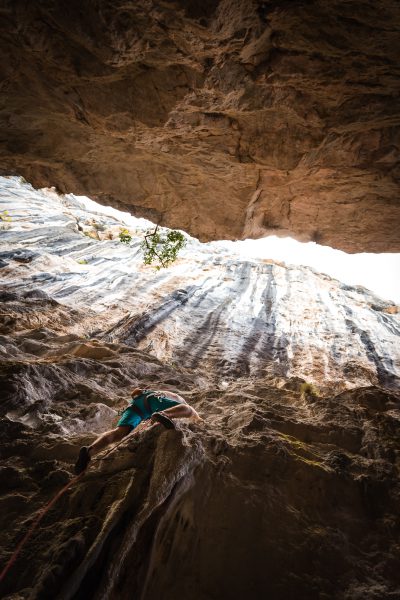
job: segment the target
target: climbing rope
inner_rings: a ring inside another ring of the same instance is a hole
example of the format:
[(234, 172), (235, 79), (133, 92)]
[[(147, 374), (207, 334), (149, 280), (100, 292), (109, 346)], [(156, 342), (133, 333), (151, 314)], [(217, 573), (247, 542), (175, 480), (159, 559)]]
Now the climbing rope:
[(77, 482), (83, 474), (83, 471), (82, 473), (74, 477), (39, 511), (36, 517), (25, 535), (19, 543), (0, 575), (0, 584), (16, 560), (19, 554), (44, 516), (64, 493), (68, 490), (71, 485)]
[(104, 460), (108, 456), (115, 450), (124, 443), (125, 443), (135, 434), (139, 433), (144, 430), (150, 427), (153, 423), (149, 420), (143, 421), (134, 429), (130, 433), (117, 443), (111, 446), (111, 448), (104, 453), (99, 456), (95, 458), (91, 459), (89, 464), (99, 461)]
[[(0, 583), (1, 583), (18, 557), (21, 551), (28, 541), (44, 516), (54, 505), (61, 496), (87, 472), (84, 471), (73, 478), (40, 510), (26, 533), (19, 543), (2, 571), (0, 575)], [(148, 428), (152, 425), (151, 421), (147, 421), (139, 424), (139, 426), (133, 430), (119, 442), (113, 446), (103, 454), (91, 460), (89, 464), (95, 462), (102, 460), (110, 454), (123, 443), (127, 441), (133, 434)]]

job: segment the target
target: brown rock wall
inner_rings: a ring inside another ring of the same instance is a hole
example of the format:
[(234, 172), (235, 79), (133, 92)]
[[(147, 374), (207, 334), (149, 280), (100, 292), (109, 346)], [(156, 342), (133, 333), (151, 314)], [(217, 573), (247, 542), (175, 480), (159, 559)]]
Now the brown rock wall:
[(57, 185), (61, 190), (84, 194), (172, 227), (179, 227), (202, 239), (257, 237), (269, 234), (292, 235), (303, 240), (314, 240), (349, 251), (399, 251), (399, 106), (400, 8), (391, 0), (376, 3), (371, 0), (295, 2), (219, 0), (200, 3), (151, 1), (127, 4), (114, 0), (102, 0), (82, 6), (82, 2), (55, 3), (49, 0), (39, 3), (3, 2), (1, 46), (3, 54), (1, 66), (2, 173), (19, 173), (38, 186)]

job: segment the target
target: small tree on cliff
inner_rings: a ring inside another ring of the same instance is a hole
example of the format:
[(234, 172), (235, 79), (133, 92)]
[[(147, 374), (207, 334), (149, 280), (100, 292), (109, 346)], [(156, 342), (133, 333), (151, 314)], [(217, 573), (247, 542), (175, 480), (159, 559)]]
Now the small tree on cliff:
[(159, 233), (159, 226), (157, 225), (154, 231), (148, 230), (145, 235), (145, 238), (141, 245), (141, 248), (144, 253), (144, 264), (149, 265), (156, 261), (155, 267), (158, 271), (162, 267), (166, 268), (175, 261), (179, 252), (186, 244), (186, 239), (181, 232), (174, 230), (170, 230), (167, 234)]

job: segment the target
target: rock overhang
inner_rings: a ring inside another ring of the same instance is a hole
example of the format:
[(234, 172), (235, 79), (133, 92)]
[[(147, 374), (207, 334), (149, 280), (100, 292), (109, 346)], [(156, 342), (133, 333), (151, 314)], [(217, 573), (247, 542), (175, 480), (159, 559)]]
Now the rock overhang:
[(350, 252), (396, 252), (400, 248), (399, 223), (399, 47), (400, 9), (388, 0), (378, 6), (373, 2), (297, 2), (291, 3), (224, 0), (204, 3), (152, 2), (128, 5), (104, 0), (83, 12), (79, 3), (60, 4), (47, 1), (28, 6), (22, 2), (9, 3), (3, 12), (4, 32), (0, 43), (5, 57), (2, 63), (4, 102), (1, 114), (3, 128), (2, 173), (19, 173), (38, 187), (56, 185), (61, 191), (82, 194), (167, 226), (180, 228), (203, 241), (288, 234), (303, 241), (312, 240)]

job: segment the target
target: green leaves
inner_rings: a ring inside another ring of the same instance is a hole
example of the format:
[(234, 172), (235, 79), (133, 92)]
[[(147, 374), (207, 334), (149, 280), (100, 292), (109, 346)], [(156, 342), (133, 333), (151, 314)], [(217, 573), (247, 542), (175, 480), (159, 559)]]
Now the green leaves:
[(8, 210), (3, 210), (0, 214), (0, 230), (6, 230), (10, 228), (11, 227), (10, 223), (12, 222), (12, 218), (9, 214)]
[[(155, 269), (166, 268), (175, 261), (179, 252), (186, 244), (186, 237), (180, 232), (175, 230), (171, 230), (166, 233), (160, 231), (158, 224), (154, 230), (148, 230), (145, 235), (144, 239), (140, 246), (143, 253), (143, 261), (145, 265), (150, 265), (154, 263)], [(124, 228), (120, 228), (119, 238), (120, 242), (129, 245), (133, 239), (128, 229)]]
[(120, 231), (119, 236), (120, 242), (121, 242), (128, 245), (132, 241), (132, 237), (129, 232), (129, 230), (125, 228), (121, 228)]
[(8, 210), (2, 210), (4, 211), (0, 212), (0, 220), (4, 222), (11, 222), (12, 220), (11, 216), (9, 216), (9, 214)]
[(149, 265), (156, 261), (155, 267), (158, 271), (162, 267), (166, 268), (175, 261), (179, 252), (186, 244), (186, 239), (181, 232), (174, 230), (169, 231), (166, 235), (158, 232), (159, 226), (157, 225), (154, 231), (149, 230), (146, 234), (144, 240), (141, 245), (141, 248), (144, 254), (144, 264)]
[(320, 392), (317, 387), (310, 383), (306, 382), (302, 383), (299, 390), (301, 395), (303, 399), (312, 398), (316, 398), (320, 397)]

